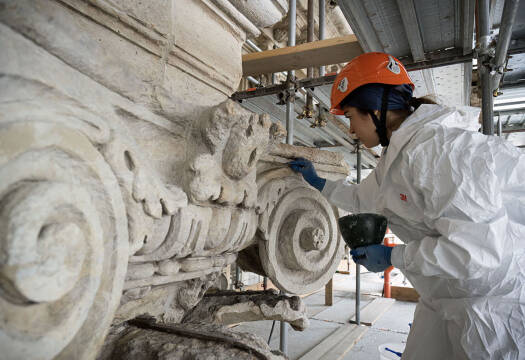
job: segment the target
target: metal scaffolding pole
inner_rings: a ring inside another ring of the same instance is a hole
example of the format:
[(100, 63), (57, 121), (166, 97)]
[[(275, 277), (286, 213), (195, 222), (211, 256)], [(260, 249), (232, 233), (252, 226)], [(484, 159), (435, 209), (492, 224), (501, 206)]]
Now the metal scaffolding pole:
[(286, 104), (286, 122), (287, 136), (286, 143), (289, 144), (293, 145), (294, 133), (295, 108), (295, 106), (292, 100), (288, 100)]
[(494, 61), (494, 66), (496, 72), (492, 80), (492, 85), (491, 90), (497, 90), (504, 72), (504, 66), (507, 56), (507, 54), (511, 40), (512, 30), (518, 10), (519, 0), (505, 0), (500, 26)]
[[(277, 75), (276, 73), (272, 73), (271, 76), (271, 83), (272, 85), (276, 84), (277, 80)], [(275, 49), (278, 47), (275, 45), (273, 45), (273, 49)]]
[[(314, 39), (314, 30), (315, 26), (314, 21), (314, 0), (308, 0), (307, 17), (307, 42), (312, 42)], [(311, 94), (307, 92), (305, 106), (303, 112), (302, 117), (309, 118), (313, 118), (313, 98)], [(314, 67), (310, 65), (307, 69), (307, 78), (312, 79), (314, 76)]]
[(258, 52), (262, 52), (263, 50), (258, 47), (252, 40), (248, 39), (247, 38), (246, 42), (254, 51)]
[(483, 134), (488, 135), (494, 135), (493, 107), (493, 93), (491, 89), (491, 79), (490, 72), (489, 68), (485, 66), (481, 66), (479, 70), (480, 74), (482, 91), (482, 128)]
[[(360, 279), (360, 265), (356, 263), (356, 289), (355, 312), (355, 321), (357, 325), (360, 325), (360, 284), (361, 286)], [(362, 166), (361, 161), (361, 154), (360, 143), (358, 140), (356, 143), (357, 173), (357, 184), (361, 183), (361, 170)]]
[[(325, 33), (326, 15), (326, 11), (325, 0), (319, 0), (319, 40), (321, 40), (325, 39)], [(321, 66), (319, 69), (319, 77), (321, 77), (325, 75), (325, 66)]]
[[(287, 84), (289, 92), (286, 101), (286, 116), (287, 138), (287, 144), (293, 144), (294, 135), (293, 124), (295, 119), (294, 94), (294, 83), (293, 85), (294, 70), (289, 70), (287, 77)], [(296, 0), (289, 0), (288, 25), (288, 46), (295, 46), (296, 31)], [(282, 321), (280, 323), (280, 349), (283, 354), (287, 355), (288, 341), (288, 327), (286, 322)]]
[[(295, 98), (292, 93), (294, 92), (294, 83), (293, 85), (294, 70), (289, 70), (287, 76), (287, 86), (289, 91), (286, 102), (286, 117), (287, 139), (287, 144), (293, 144), (294, 129), (295, 111), (293, 101), (294, 103)], [(288, 25), (288, 46), (295, 46), (296, 30), (296, 0), (289, 0)]]
[[(307, 17), (307, 42), (312, 42), (314, 39), (314, 31), (315, 27), (314, 20), (314, 0), (308, 0)], [(314, 67), (310, 65), (307, 69), (307, 77), (309, 78), (313, 78), (313, 73)]]
[(482, 129), (484, 134), (489, 135), (494, 135), (493, 105), (493, 95), (491, 83), (492, 78), (490, 74), (491, 70), (491, 58), (489, 46), (490, 34), (490, 21), (489, 4), (490, 0), (478, 0), (478, 14), (479, 36), (478, 42), (479, 48), (479, 55), (478, 59), (482, 100)]

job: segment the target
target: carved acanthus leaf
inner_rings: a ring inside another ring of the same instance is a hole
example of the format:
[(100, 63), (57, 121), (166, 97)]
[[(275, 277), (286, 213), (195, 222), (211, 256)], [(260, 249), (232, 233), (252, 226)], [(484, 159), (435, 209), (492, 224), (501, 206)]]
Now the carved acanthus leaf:
[(156, 238), (163, 239), (167, 230), (166, 227), (169, 223), (169, 217), (166, 221), (164, 215), (169, 216), (174, 215), (179, 208), (187, 206), (187, 196), (181, 189), (174, 185), (166, 184), (161, 181), (159, 175), (151, 168), (143, 157), (135, 141), (121, 129), (112, 139), (109, 143), (105, 144), (102, 149), (105, 158), (111, 166), (118, 179), (126, 206), (130, 239), (130, 254), (134, 254), (141, 249), (146, 241), (152, 241)]
[(256, 201), (257, 187), (255, 181), (255, 166), (260, 157), (268, 151), (268, 146), (279, 140), (285, 132), (280, 125), (271, 123), (267, 115), (258, 115), (245, 110), (232, 101), (226, 101), (211, 112), (209, 117), (201, 121), (198, 125), (199, 134), (202, 138), (203, 147), (197, 140), (189, 152), (188, 171), (186, 175), (189, 196), (191, 201), (201, 204), (217, 203), (223, 205), (235, 205), (247, 208), (254, 208)]

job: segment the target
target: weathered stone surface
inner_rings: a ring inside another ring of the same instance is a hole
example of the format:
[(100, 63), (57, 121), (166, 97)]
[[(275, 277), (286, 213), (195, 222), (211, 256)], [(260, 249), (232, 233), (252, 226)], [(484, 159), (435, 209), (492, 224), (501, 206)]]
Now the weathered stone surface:
[(185, 314), (192, 309), (202, 298), (207, 290), (213, 287), (218, 287), (217, 284), (219, 276), (218, 272), (213, 273), (189, 280), (172, 283), (166, 286), (148, 286), (139, 288), (137, 287), (124, 291), (121, 299), (120, 306), (115, 314), (114, 325), (118, 325), (124, 321), (140, 316), (145, 315), (151, 316), (159, 321), (176, 323), (181, 321)]
[(278, 144), (270, 150), (268, 154), (289, 159), (300, 157), (305, 158), (313, 162), (317, 165), (320, 164), (329, 165), (343, 169), (348, 168), (348, 164), (344, 160), (343, 154), (329, 151), (322, 151), (318, 149), (286, 144)]
[[(5, 359), (94, 359), (112, 323), (112, 338), (124, 321), (147, 313), (160, 322), (178, 322), (199, 303), (209, 287), (224, 287), (223, 268), (235, 261), (240, 250), (263, 244), (256, 231), (267, 232), (264, 241), (274, 245), (279, 238), (289, 238), (280, 250), (293, 251), (292, 258), (259, 256), (260, 270), (281, 279), (282, 289), (289, 289), (287, 270), (309, 261), (308, 255), (317, 252), (333, 258), (337, 242), (330, 227), (333, 217), (314, 196), (303, 202), (320, 213), (323, 223), (317, 223), (308, 216), (289, 216), (281, 197), (298, 185), (305, 194), (309, 188), (294, 175), (286, 172), (259, 178), (285, 161), (287, 155), (264, 158), (272, 146), (283, 138), (284, 130), (263, 116), (253, 115), (226, 98), (237, 88), (241, 74), (241, 48), (246, 36), (258, 36), (261, 26), (268, 26), (282, 17), (286, 0), (264, 1), (264, 9), (234, 0), (111, 0), (0, 0), (0, 190), (0, 348)], [(261, 316), (276, 317), (282, 310), (291, 321), (296, 310), (286, 301), (271, 307), (245, 308), (247, 318), (261, 310)], [(273, 231), (284, 222), (299, 234)], [(297, 278), (307, 284), (316, 283), (319, 274)], [(326, 163), (327, 171), (341, 168), (335, 163)], [(272, 217), (272, 210), (281, 209), (283, 215)], [(297, 252), (293, 245), (297, 237), (301, 251)], [(223, 312), (222, 318), (232, 317), (233, 311)]]
[(251, 334), (237, 333), (223, 327), (211, 324), (168, 324), (164, 325), (151, 323), (144, 321), (137, 321), (130, 325), (123, 326), (113, 335), (113, 340), (97, 360), (116, 359), (131, 360), (156, 359), (187, 359), (226, 360), (233, 359), (252, 360), (256, 359), (263, 360), (283, 360), (287, 358), (278, 351), (272, 350), (263, 340)]
[(190, 143), (189, 154), (189, 169), (186, 173), (186, 189), (192, 201), (201, 205), (213, 203), (253, 208), (256, 200), (255, 166), (261, 155), (267, 152), (268, 146), (282, 139), (283, 131), (280, 125), (270, 123), (268, 115), (258, 115), (241, 108), (238, 104), (230, 101), (224, 103), (201, 121), (195, 128), (195, 137), (198, 141)]
[(250, 1), (238, 0), (231, 0), (230, 2), (250, 20), (255, 25), (259, 28), (266, 28), (280, 21), (288, 12), (288, 2), (285, 0), (254, 0)]
[(4, 75), (0, 77), (0, 198), (0, 248), (0, 261), (2, 274), (0, 304), (0, 346), (6, 359), (72, 358), (82, 348), (82, 353), (94, 355), (101, 344), (120, 300), (128, 257), (128, 236), (125, 208), (115, 175), (99, 150), (110, 138), (110, 130), (99, 116), (57, 92), (41, 84)]
[(306, 307), (299, 296), (295, 296), (279, 295), (277, 291), (273, 290), (266, 291), (250, 291), (246, 292), (224, 291), (205, 295), (201, 302), (184, 317), (183, 322), (188, 323), (212, 323), (225, 325), (238, 323), (247, 321), (270, 320), (275, 320), (289, 322), (294, 329), (301, 331), (308, 327), (309, 323), (306, 311)]
[[(317, 190), (308, 185), (301, 176), (279, 163), (269, 164), (262, 164), (257, 176), (258, 191), (257, 210), (259, 217), (258, 230), (256, 234), (257, 243), (252, 245), (258, 250), (248, 249), (240, 253), (240, 265), (249, 264), (250, 270), (267, 276), (283, 291), (294, 294), (302, 294), (314, 291), (320, 288), (331, 278), (343, 254), (343, 241), (339, 234), (336, 222), (338, 213)], [(253, 259), (259, 253), (261, 269)]]

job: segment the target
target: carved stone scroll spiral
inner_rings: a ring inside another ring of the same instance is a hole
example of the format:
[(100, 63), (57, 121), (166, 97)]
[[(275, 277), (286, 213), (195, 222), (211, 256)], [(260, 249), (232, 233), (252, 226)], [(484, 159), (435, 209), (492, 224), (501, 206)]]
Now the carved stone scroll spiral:
[(117, 181), (110, 168), (93, 144), (107, 140), (109, 133), (103, 122), (91, 113), (54, 94), (52, 90), (40, 85), (20, 82), (4, 77), (0, 84), (4, 91), (0, 103), (0, 230), (0, 338), (3, 359), (81, 359), (94, 357), (106, 334), (121, 296), (128, 256), (128, 236), (125, 210)]
[(316, 290), (323, 286), (332, 276), (336, 269), (343, 252), (343, 244), (339, 235), (336, 221), (337, 217), (336, 211), (318, 191), (307, 184), (289, 169), (284, 168), (275, 170), (270, 170), (258, 175), (259, 194), (258, 195), (259, 229), (257, 233), (259, 253), (264, 271), (269, 278), (282, 290), (288, 293), (301, 294)]

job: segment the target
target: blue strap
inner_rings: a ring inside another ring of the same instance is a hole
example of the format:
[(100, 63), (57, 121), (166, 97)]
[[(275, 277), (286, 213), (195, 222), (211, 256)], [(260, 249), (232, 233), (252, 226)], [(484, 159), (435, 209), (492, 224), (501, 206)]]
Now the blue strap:
[(393, 353), (398, 356), (401, 357), (402, 355), (402, 353), (400, 352), (398, 352), (389, 348), (385, 347), (385, 351), (386, 350)]

